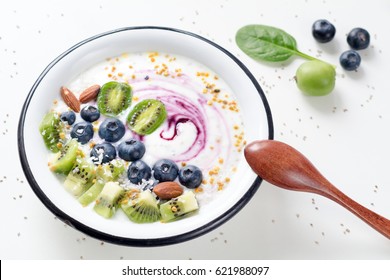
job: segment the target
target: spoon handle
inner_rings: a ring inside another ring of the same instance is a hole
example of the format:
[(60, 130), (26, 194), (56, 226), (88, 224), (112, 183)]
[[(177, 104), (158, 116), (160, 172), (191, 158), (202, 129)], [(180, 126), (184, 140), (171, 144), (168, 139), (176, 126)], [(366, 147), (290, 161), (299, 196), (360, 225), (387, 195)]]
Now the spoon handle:
[(349, 197), (332, 185), (330, 185), (328, 193), (323, 195), (338, 203), (353, 213), (386, 237), (390, 239), (390, 221), (382, 216), (368, 209), (355, 201)]
[(390, 221), (365, 207), (350, 198), (329, 182), (314, 166), (305, 156), (295, 149), (284, 143), (273, 140), (259, 140), (251, 143), (246, 146), (244, 152), (247, 161), (256, 174), (266, 181), (276, 186), (290, 190), (315, 193), (331, 199), (347, 209), (356, 215), (379, 232), (390, 239)]

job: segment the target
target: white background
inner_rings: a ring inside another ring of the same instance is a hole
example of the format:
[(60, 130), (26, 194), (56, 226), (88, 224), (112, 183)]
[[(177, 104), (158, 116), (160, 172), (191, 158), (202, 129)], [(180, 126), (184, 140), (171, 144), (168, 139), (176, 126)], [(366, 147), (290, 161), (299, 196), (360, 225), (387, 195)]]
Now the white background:
[[(331, 201), (312, 194), (286, 191), (264, 182), (246, 207), (227, 223), (202, 237), (177, 245), (155, 248), (136, 248), (113, 245), (91, 238), (65, 225), (54, 217), (40, 202), (27, 183), (20, 165), (17, 148), (17, 124), (22, 105), (32, 85), (42, 71), (54, 58), (79, 41), (99, 33), (125, 26), (152, 25), (175, 27), (196, 33), (214, 41), (230, 51), (246, 64), (261, 84), (272, 109), (276, 139), (290, 144), (305, 154), (332, 183), (355, 200), (384, 216), (390, 218), (390, 86), (389, 81), (390, 45), (390, 1), (344, 1), (334, 0), (260, 1), (228, 0), (206, 1), (107, 1), (103, 0), (85, 1), (22, 1), (14, 0), (0, 3), (0, 80), (1, 84), (0, 121), (0, 143), (2, 150), (0, 174), (1, 229), (0, 259), (267, 259), (390, 259), (390, 241), (340, 206)], [(241, 26), (254, 23), (264, 24), (282, 28), (296, 38), (300, 50), (337, 65), (339, 55), (348, 48), (345, 35), (354, 27), (364, 27), (371, 33), (371, 47), (361, 52), (362, 64), (358, 71), (349, 73), (337, 66), (337, 87), (330, 95), (323, 97), (307, 97), (297, 90), (293, 77), (297, 68), (304, 60), (295, 58), (281, 64), (255, 62), (240, 51), (234, 41), (235, 33)], [(325, 17), (337, 27), (336, 37), (330, 44), (318, 44), (311, 35), (311, 26), (314, 21)]]

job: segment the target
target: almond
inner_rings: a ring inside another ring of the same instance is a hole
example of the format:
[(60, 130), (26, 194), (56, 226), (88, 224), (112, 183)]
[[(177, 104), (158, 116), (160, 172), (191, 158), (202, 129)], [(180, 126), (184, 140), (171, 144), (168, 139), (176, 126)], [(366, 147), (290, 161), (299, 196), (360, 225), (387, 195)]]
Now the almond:
[(182, 188), (178, 183), (174, 182), (163, 182), (158, 184), (153, 188), (153, 192), (161, 199), (166, 200), (180, 196), (183, 192)]
[(63, 86), (60, 90), (61, 95), (66, 105), (74, 111), (76, 112), (80, 112), (80, 103), (79, 101), (73, 93), (67, 88)]
[(95, 99), (100, 91), (100, 85), (93, 85), (84, 90), (80, 95), (79, 100), (82, 103), (86, 103)]

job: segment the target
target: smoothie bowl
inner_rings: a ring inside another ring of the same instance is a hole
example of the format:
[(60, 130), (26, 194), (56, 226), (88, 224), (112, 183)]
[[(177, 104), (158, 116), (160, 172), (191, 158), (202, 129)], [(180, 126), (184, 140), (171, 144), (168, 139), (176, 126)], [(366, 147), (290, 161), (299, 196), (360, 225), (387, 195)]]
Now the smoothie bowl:
[(218, 45), (198, 35), (176, 29), (160, 27), (131, 27), (111, 31), (87, 39), (72, 47), (53, 61), (41, 74), (31, 89), (21, 113), (18, 135), (20, 159), (27, 178), (34, 192), (51, 212), (66, 223), (91, 236), (112, 243), (134, 246), (158, 246), (182, 242), (204, 234), (225, 222), (241, 209), (255, 193), (261, 182), (245, 161), (243, 149), (248, 142), (258, 139), (273, 139), (273, 128), (271, 114), (266, 98), (256, 80), (244, 65), (230, 53)]

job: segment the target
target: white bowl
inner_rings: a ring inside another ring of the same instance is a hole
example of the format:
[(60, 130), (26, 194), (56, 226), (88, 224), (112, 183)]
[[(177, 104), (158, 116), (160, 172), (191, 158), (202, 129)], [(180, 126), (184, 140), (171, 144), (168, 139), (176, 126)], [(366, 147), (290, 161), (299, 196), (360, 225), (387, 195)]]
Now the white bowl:
[(198, 214), (170, 223), (135, 224), (125, 220), (126, 216), (113, 219), (104, 219), (89, 209), (82, 208), (76, 199), (66, 193), (59, 180), (47, 167), (48, 152), (38, 131), (38, 127), (43, 115), (51, 106), (58, 93), (59, 88), (90, 67), (103, 60), (123, 53), (155, 51), (185, 56), (200, 62), (211, 69), (226, 81), (235, 94), (242, 112), (246, 138), (248, 142), (259, 139), (273, 139), (273, 127), (270, 109), (262, 89), (248, 69), (235, 57), (229, 52), (215, 43), (195, 34), (171, 28), (148, 26), (123, 28), (100, 34), (80, 42), (63, 53), (47, 66), (31, 88), (21, 113), (18, 134), (18, 139), (20, 158), (26, 177), (34, 192), (49, 210), (61, 220), (86, 234), (101, 240), (122, 245), (137, 246), (157, 246), (178, 243), (197, 237), (210, 231), (221, 225), (237, 213), (253, 197), (262, 180), (256, 176), (242, 157), (237, 174), (232, 176), (230, 186), (219, 193), (215, 199), (200, 209)]

